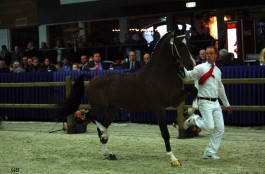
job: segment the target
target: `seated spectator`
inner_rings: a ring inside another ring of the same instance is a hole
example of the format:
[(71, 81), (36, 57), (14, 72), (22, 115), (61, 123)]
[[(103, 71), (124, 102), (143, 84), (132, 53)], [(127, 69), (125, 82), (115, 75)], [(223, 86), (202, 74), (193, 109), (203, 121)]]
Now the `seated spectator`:
[(101, 56), (99, 52), (94, 52), (93, 55), (93, 61), (89, 61), (85, 68), (83, 69), (88, 70), (104, 70), (109, 69), (109, 65), (101, 61)]
[(26, 73), (28, 69), (28, 56), (26, 55), (24, 55), (21, 60), (20, 65), (24, 70), (25, 68)]
[(25, 69), (20, 66), (20, 62), (17, 60), (15, 60), (12, 62), (11, 71), (15, 73), (19, 73), (26, 72)]
[(72, 71), (80, 71), (80, 66), (76, 63), (75, 62), (72, 66)]
[(27, 62), (27, 67), (26, 70), (25, 68), (26, 72), (31, 72), (33, 67), (33, 57), (32, 59), (31, 57), (27, 59), (28, 64)]
[(47, 70), (45, 70), (43, 65), (43, 69), (42, 70), (39, 62), (39, 58), (37, 57), (33, 57), (32, 60), (32, 67), (30, 68), (30, 72), (44, 72)]
[(0, 73), (9, 73), (10, 71), (10, 69), (6, 66), (5, 61), (0, 59)]
[(72, 64), (70, 63), (69, 56), (65, 55), (64, 55), (62, 60), (62, 64), (59, 70), (60, 71), (71, 71), (72, 69)]
[(83, 54), (82, 56), (81, 54), (80, 61), (81, 61), (81, 65), (80, 70), (85, 71), (85, 70), (89, 70), (90, 69), (86, 69), (88, 62), (89, 61), (87, 55)]
[(140, 62), (136, 60), (136, 55), (134, 51), (130, 51), (129, 54), (129, 61), (123, 63), (122, 66), (123, 69), (131, 70), (132, 69), (139, 69), (141, 66)]
[(50, 59), (46, 57), (44, 60), (44, 68), (46, 71), (47, 72), (52, 72), (57, 71), (57, 69), (55, 65), (51, 64)]
[(150, 60), (151, 59), (151, 55), (149, 53), (145, 53), (143, 56), (143, 61), (141, 65), (141, 66), (145, 66)]

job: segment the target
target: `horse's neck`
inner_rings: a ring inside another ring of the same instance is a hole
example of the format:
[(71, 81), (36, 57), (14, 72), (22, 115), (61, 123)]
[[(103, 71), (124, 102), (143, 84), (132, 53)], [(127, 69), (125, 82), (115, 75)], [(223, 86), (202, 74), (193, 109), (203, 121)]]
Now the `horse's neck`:
[(175, 78), (176, 72), (176, 62), (172, 57), (171, 48), (168, 41), (167, 43), (161, 44), (161, 47), (155, 49), (158, 49), (153, 53), (150, 62), (145, 66), (149, 66), (146, 69), (147, 73), (156, 75), (159, 77), (170, 77)]

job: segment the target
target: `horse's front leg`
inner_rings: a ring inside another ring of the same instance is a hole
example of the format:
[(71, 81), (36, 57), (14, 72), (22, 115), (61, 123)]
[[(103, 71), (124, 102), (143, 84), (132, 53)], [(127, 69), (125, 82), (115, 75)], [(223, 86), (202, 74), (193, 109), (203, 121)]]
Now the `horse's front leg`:
[(171, 161), (171, 165), (174, 166), (179, 166), (181, 165), (180, 161), (176, 158), (171, 150), (170, 139), (170, 137), (169, 132), (167, 127), (165, 111), (159, 111), (155, 113), (157, 118), (158, 122), (162, 137), (163, 137), (166, 149), (167, 155), (170, 157)]

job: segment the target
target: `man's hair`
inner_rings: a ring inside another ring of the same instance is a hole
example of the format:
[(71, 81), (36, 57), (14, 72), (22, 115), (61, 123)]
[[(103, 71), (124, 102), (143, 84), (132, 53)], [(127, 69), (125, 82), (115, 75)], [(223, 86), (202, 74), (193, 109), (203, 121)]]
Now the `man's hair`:
[(216, 54), (218, 53), (218, 51), (216, 47), (214, 46), (209, 46), (205, 49), (211, 48), (214, 49)]

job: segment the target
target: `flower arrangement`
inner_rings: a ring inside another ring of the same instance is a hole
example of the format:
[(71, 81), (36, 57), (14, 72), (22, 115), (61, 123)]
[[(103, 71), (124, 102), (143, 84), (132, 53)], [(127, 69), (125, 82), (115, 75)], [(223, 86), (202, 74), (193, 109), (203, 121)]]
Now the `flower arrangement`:
[(78, 123), (82, 123), (87, 122), (87, 115), (89, 111), (90, 110), (83, 109), (79, 109), (81, 110), (77, 110), (75, 113), (75, 121)]

